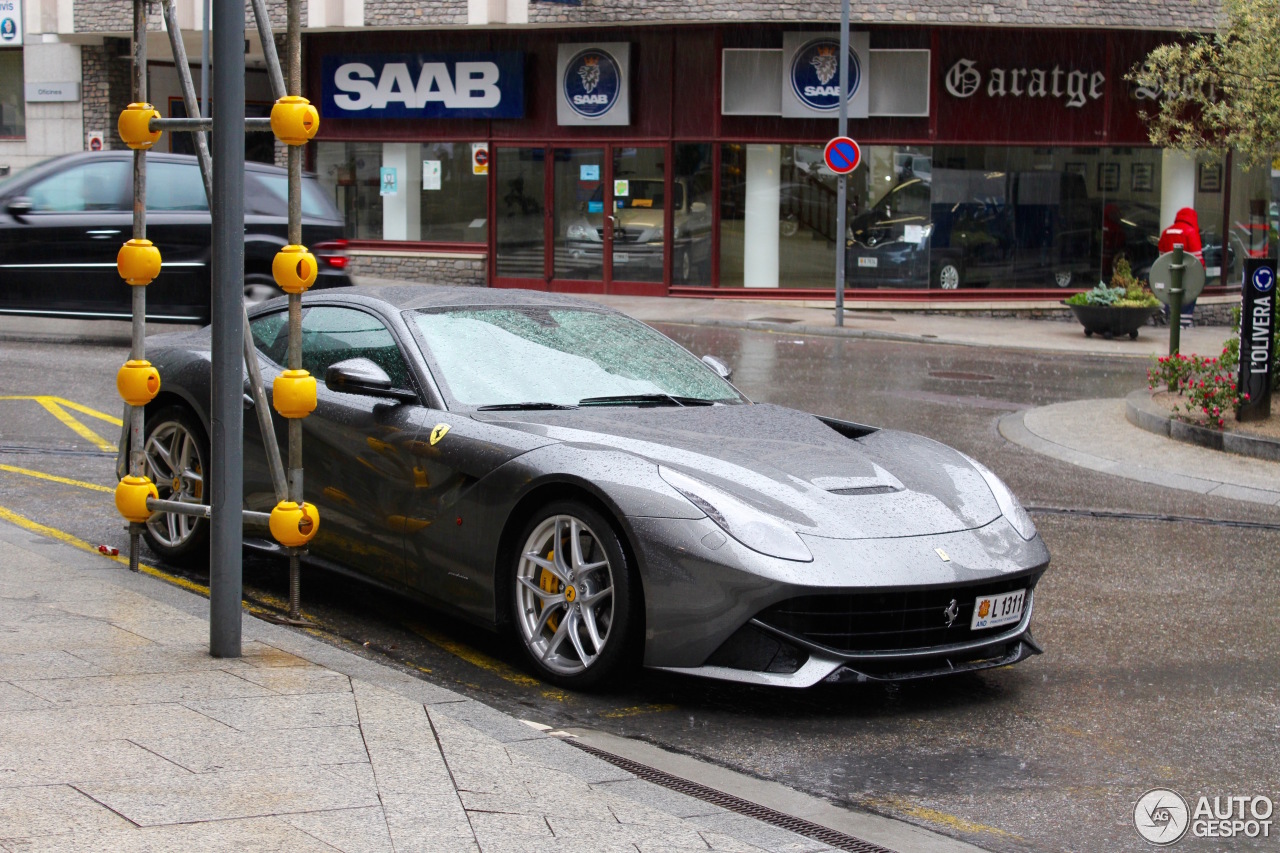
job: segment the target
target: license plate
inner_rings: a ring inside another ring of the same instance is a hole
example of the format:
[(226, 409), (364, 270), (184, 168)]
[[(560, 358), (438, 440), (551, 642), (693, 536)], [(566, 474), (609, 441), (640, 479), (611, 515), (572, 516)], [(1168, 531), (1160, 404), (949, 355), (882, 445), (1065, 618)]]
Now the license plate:
[(858, 266), (864, 268), (876, 268), (878, 265), (878, 258), (874, 257), (858, 257)]
[(1025, 589), (992, 596), (980, 597), (975, 601), (971, 629), (976, 630), (1017, 623), (1022, 616), (1026, 594)]
[(615, 252), (613, 255), (613, 260), (615, 264), (622, 264), (629, 263), (629, 253), (623, 253)]

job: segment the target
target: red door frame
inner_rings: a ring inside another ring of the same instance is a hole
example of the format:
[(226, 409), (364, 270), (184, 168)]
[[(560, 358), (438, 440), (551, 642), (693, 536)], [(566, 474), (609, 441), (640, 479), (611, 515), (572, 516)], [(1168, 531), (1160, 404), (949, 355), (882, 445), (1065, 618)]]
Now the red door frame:
[[(601, 281), (562, 279), (555, 277), (555, 150), (560, 149), (600, 149), (603, 157), (604, 221), (608, 222), (614, 208), (613, 189), (613, 158), (615, 149), (625, 147), (646, 147), (662, 149), (663, 153), (665, 198), (673, 199), (673, 146), (670, 140), (637, 141), (575, 140), (569, 145), (547, 141), (519, 142), (521, 141), (490, 141), (489, 219), (493, 226), (489, 230), (489, 283), (493, 288), (516, 288), (571, 293), (664, 296), (670, 291), (674, 250), (672, 233), (673, 211), (668, 203), (664, 212), (663, 269), (661, 282), (614, 282), (612, 267), (612, 227), (605, 227), (603, 238), (603, 268)], [(544, 209), (543, 216), (544, 250), (543, 276), (539, 278), (500, 278), (497, 273), (497, 168), (504, 149), (529, 149), (541, 148), (544, 152)]]

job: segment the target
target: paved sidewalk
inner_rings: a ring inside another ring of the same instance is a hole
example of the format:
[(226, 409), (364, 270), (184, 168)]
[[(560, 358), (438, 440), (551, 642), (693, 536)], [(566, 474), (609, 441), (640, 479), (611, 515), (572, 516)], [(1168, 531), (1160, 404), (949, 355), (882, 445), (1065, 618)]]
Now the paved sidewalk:
[[(542, 731), (458, 694), (288, 629), (244, 617), (244, 657), (218, 660), (207, 655), (206, 599), (26, 529), (0, 521), (0, 768), (0, 851), (134, 851), (330, 851), (441, 851), (826, 851), (821, 843), (639, 779)], [(902, 851), (977, 851), (974, 847), (898, 822), (863, 814), (854, 818)]]

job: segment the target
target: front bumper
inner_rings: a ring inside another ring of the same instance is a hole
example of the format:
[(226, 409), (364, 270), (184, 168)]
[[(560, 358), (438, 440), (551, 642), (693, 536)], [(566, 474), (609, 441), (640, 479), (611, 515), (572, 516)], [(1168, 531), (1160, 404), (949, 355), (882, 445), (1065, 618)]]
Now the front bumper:
[[(814, 557), (813, 563), (791, 562), (761, 555), (720, 534), (711, 520), (632, 519), (646, 601), (646, 666), (670, 671), (754, 684), (805, 687), (824, 681), (895, 681), (1003, 666), (1040, 652), (1029, 632), (1036, 583), (1048, 565), (1049, 555), (1040, 538), (1025, 542), (1002, 517), (977, 529), (935, 535), (867, 540), (838, 540), (803, 536)], [(1015, 625), (969, 637), (964, 630), (950, 633), (945, 641), (905, 648), (833, 648), (808, 638), (800, 631), (785, 630), (761, 617), (778, 603), (811, 596), (927, 593), (970, 602), (990, 585), (1020, 585), (1025, 577), (1028, 594), (1021, 620)]]

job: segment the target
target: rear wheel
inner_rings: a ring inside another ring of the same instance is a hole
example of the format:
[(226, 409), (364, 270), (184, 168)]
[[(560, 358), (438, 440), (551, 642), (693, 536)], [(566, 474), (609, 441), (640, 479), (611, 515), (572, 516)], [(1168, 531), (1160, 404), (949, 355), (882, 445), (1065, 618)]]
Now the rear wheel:
[(953, 261), (943, 261), (936, 270), (934, 278), (938, 288), (944, 290), (959, 290), (962, 282), (962, 275), (959, 265)]
[(634, 614), (632, 572), (614, 527), (595, 510), (578, 501), (558, 501), (538, 511), (519, 536), (520, 550), (513, 556), (512, 617), (525, 656), (542, 678), (558, 685), (578, 689), (597, 686), (617, 671), (625, 656), (633, 625), (638, 622)]
[(244, 283), (244, 298), (246, 305), (250, 307), (280, 295), (284, 293), (276, 284), (272, 276), (259, 273), (245, 274)]
[(1074, 276), (1072, 270), (1058, 270), (1053, 273), (1052, 279), (1053, 284), (1060, 288), (1066, 288), (1071, 286)]
[[(195, 504), (208, 504), (208, 494), (204, 479), (208, 470), (209, 442), (204, 429), (189, 409), (170, 405), (147, 419), (144, 448), (147, 468), (146, 473), (155, 484), (160, 499)], [(197, 564), (208, 558), (208, 520), (192, 516), (166, 513), (154, 513), (145, 525), (144, 535), (150, 548), (162, 558)]]

